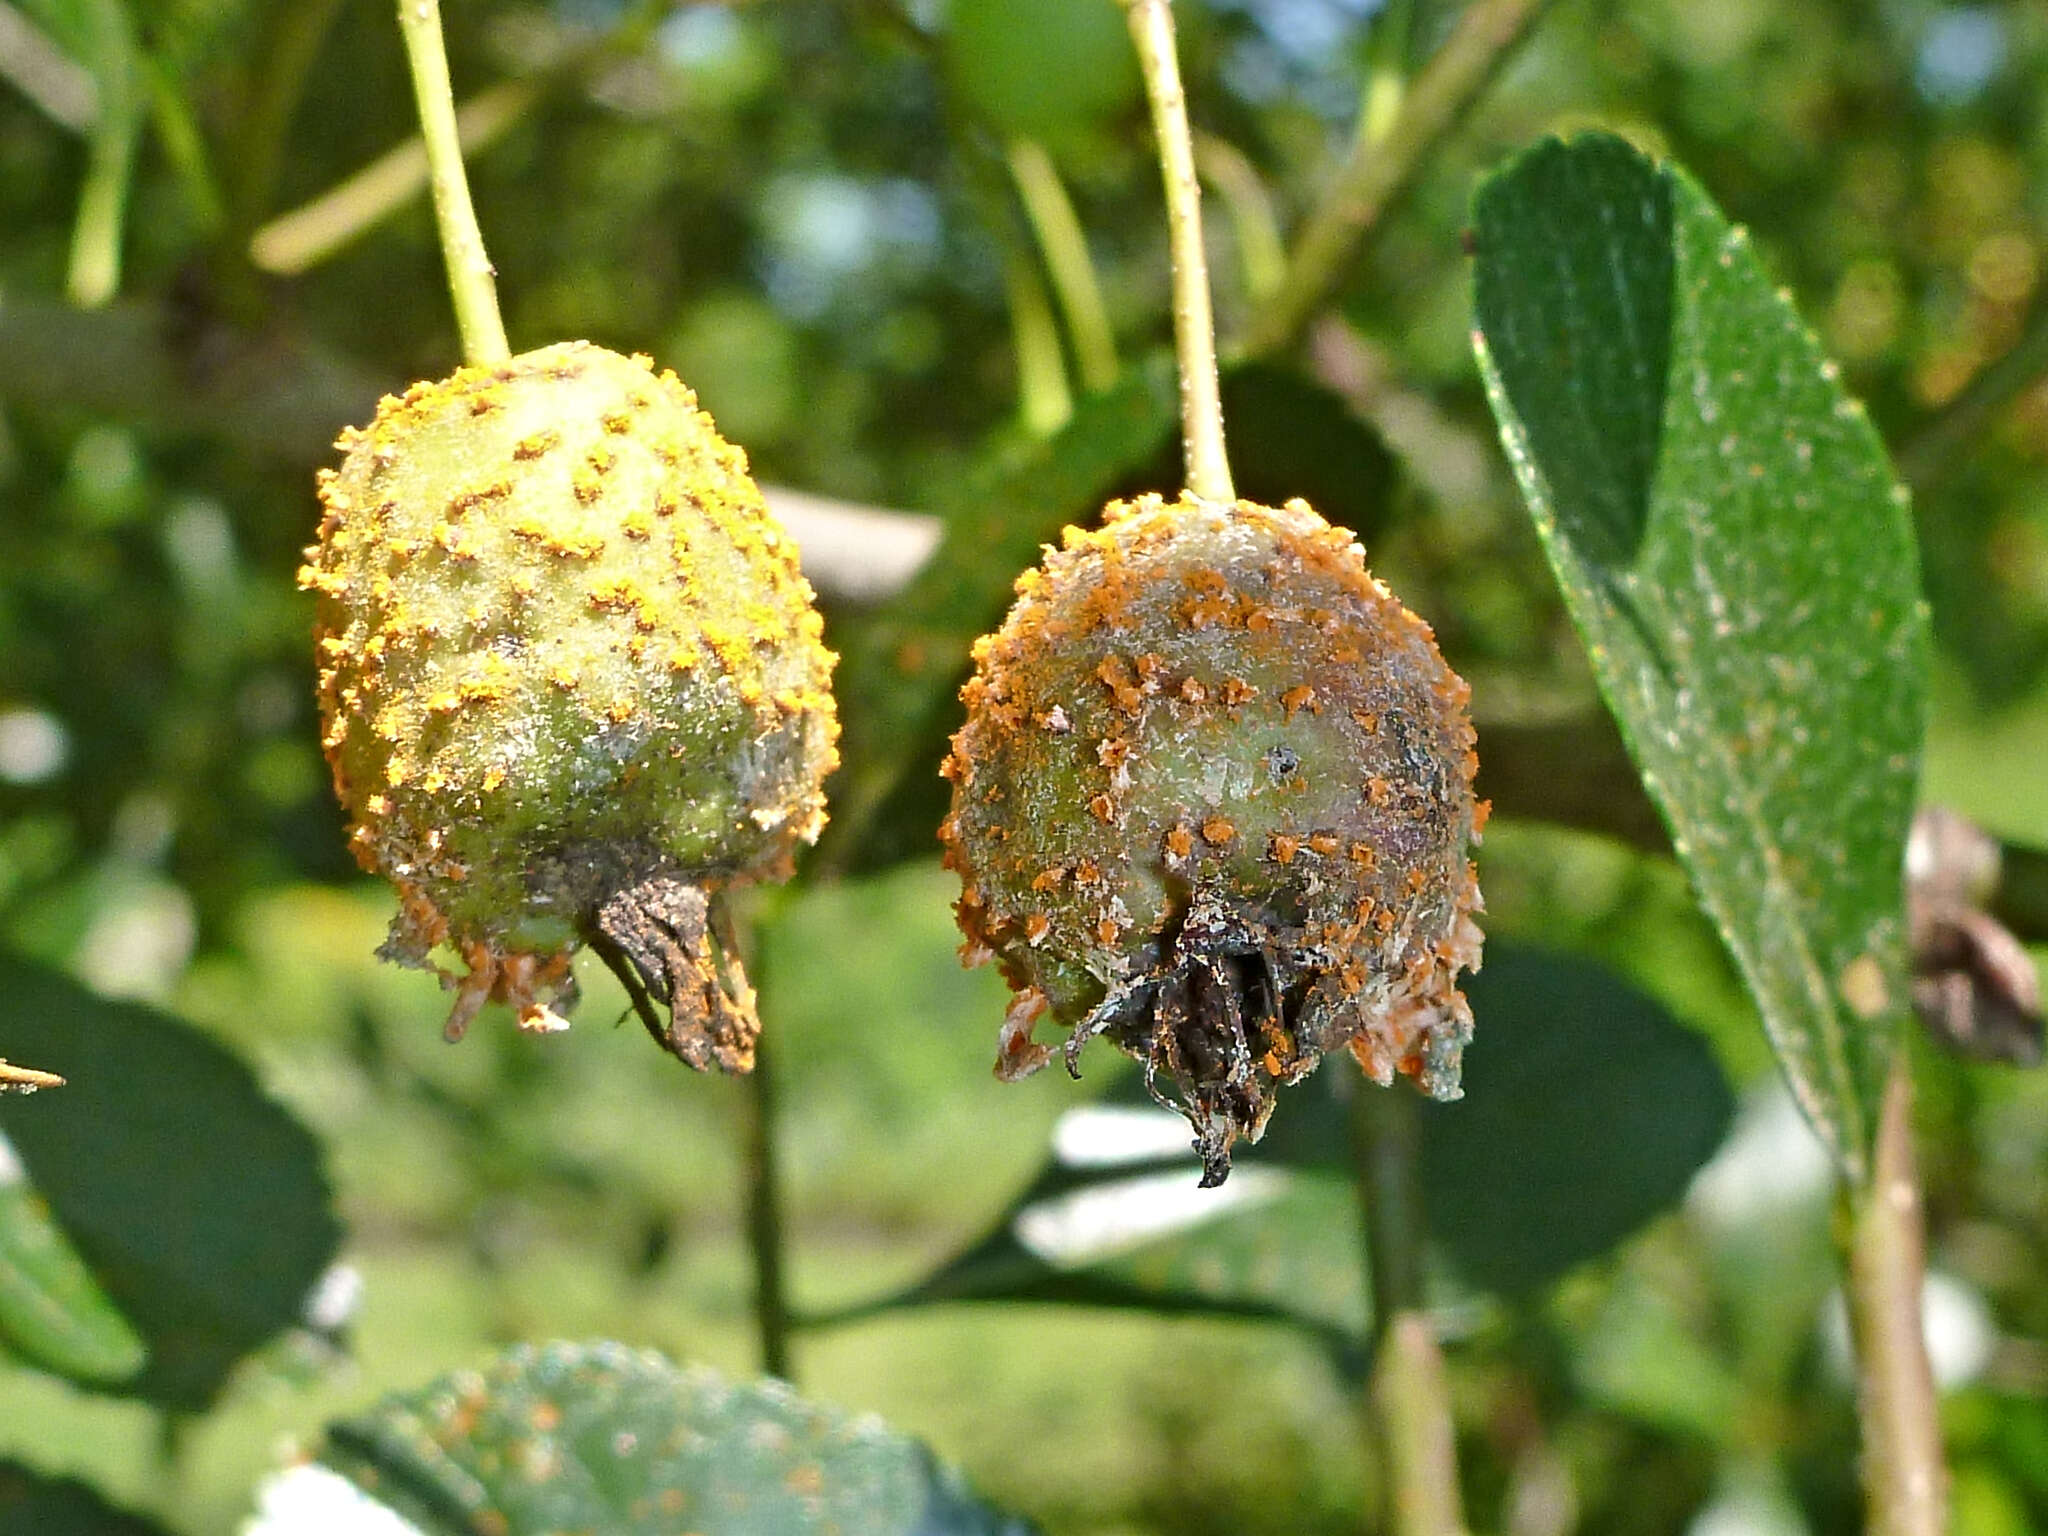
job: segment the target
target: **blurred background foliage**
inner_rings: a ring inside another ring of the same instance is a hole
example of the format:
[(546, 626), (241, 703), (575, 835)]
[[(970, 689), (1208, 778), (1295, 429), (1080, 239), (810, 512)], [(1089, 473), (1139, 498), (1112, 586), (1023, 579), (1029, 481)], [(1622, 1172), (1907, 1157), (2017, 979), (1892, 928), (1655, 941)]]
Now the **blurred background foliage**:
[[(1109, 492), (1174, 476), (1156, 369), (1167, 281), (1157, 175), (1122, 24), (1109, 0), (448, 0), (457, 93), (492, 108), (471, 172), (515, 347), (580, 335), (675, 366), (772, 483), (947, 519), (940, 567), (895, 607), (829, 606), (846, 682), (853, 811), (796, 889), (755, 903), (761, 990), (781, 1081), (778, 1134), (802, 1386), (924, 1438), (994, 1499), (1061, 1533), (1357, 1531), (1373, 1498), (1355, 1423), (1356, 1241), (1305, 1153), (1271, 1155), (1285, 1198), (1199, 1229), (1251, 1233), (1103, 1271), (1017, 1216), (1079, 1187), (1045, 1149), (1137, 1122), (1059, 1120), (1119, 1074), (1000, 1087), (987, 1072), (1002, 985), (961, 969), (930, 834), (959, 658), (1039, 539)], [(433, 981), (373, 962), (390, 900), (349, 865), (313, 724), (308, 604), (291, 586), (331, 434), (389, 388), (449, 370), (457, 345), (425, 200), (371, 222), (315, 202), (409, 137), (413, 113), (388, 0), (10, 0), (0, 26), (0, 942), (0, 1016), (90, 1014), (95, 994), (167, 1009), (226, 1052), (217, 1091), (286, 1106), (321, 1149), (264, 1181), (223, 1176), (210, 1197), (305, 1238), (302, 1266), (339, 1253), (293, 1329), (269, 1313), (230, 1326), (232, 1374), (107, 1395), (18, 1363), (0, 1370), (0, 1456), (192, 1533), (231, 1531), (284, 1440), (516, 1338), (610, 1336), (747, 1375), (757, 1367), (745, 1233), (745, 1088), (690, 1076), (645, 1047), (601, 973), (567, 1037), (521, 1040), (502, 1019), (444, 1048)], [(1422, 164), (1305, 340), (1238, 376), (1240, 478), (1269, 498), (1301, 491), (1366, 535), (1374, 568), (1436, 626), (1487, 731), (1602, 741), (1590, 679), (1497, 451), (1468, 348), (1467, 203), (1476, 174), (1536, 135), (1601, 123), (1682, 160), (1755, 241), (1846, 371), (1911, 481), (1940, 653), (1926, 792), (2015, 839), (2048, 843), (2048, 15), (2014, 3), (1557, 0)], [(1655, 1163), (1664, 1121), (1705, 1136), (1645, 1205), (1530, 1278), (1443, 1226), (1433, 1278), (1447, 1312), (1469, 1518), (1480, 1531), (1792, 1536), (1857, 1530), (1853, 1422), (1827, 1238), (1827, 1168), (1778, 1087), (1749, 1003), (1670, 861), (1610, 837), (1503, 815), (1483, 854), (1492, 935), (1600, 963), (1606, 1002), (1532, 986), (1496, 995), (1610, 1064), (1641, 1060), (1640, 1038), (1581, 1026), (1642, 1015), (1696, 1045), (1705, 1071), (1530, 1074), (1513, 1133), (1576, 1137), (1565, 1101), (1583, 1085), (1633, 1109)], [(2048, 1529), (2048, 1080), (1918, 1049), (1934, 1285), (1929, 1296), (1961, 1536)], [(1272, 247), (1316, 206), (1367, 98), (1432, 55), (1459, 7), (1415, 0), (1392, 27), (1369, 0), (1180, 0), (1185, 69), (1217, 182), (1211, 233), (1226, 349), (1269, 298)], [(1050, 1302), (887, 1307), (994, 1231), (1046, 1273), (1261, 1303), (1259, 1317)], [(1076, 325), (1044, 202), (1048, 169), (1072, 200), (1108, 323)], [(6, 1114), (39, 1190), (119, 1304), (105, 1245), (44, 1173), (24, 1117), (63, 1113), (49, 1093)], [(167, 1157), (110, 1112), (83, 1153), (116, 1163)], [(251, 1147), (226, 1109), (182, 1123), (229, 1170)], [(157, 1372), (170, 1334), (128, 1305)], [(1452, 1198), (1449, 1219), (1502, 1228), (1502, 1212)], [(1464, 1155), (1459, 1191), (1505, 1177)], [(1734, 1103), (1733, 1132), (1686, 1187)]]

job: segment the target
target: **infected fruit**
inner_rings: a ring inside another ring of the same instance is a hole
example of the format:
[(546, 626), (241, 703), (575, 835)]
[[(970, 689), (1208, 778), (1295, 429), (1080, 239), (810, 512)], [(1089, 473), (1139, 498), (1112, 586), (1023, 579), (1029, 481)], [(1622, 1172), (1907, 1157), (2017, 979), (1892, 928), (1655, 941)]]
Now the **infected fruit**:
[(825, 818), (821, 781), (836, 763), (830, 653), (793, 547), (766, 511), (744, 461), (672, 375), (585, 343), (565, 343), (387, 396), (369, 427), (342, 435), (343, 465), (320, 476), (325, 516), (299, 581), (319, 594), (317, 638), (324, 743), (359, 863), (393, 880), (402, 902), (383, 955), (420, 967), (445, 943), (464, 964), (447, 1030), (455, 1039), (488, 998), (512, 1003), (524, 1028), (556, 1029), (574, 996), (569, 959), (587, 941), (619, 974), (656, 1039), (694, 1066), (747, 1070), (758, 1028), (747, 983), (724, 937), (718, 894), (730, 885), (786, 876), (796, 843), (814, 839)]
[(1042, 1014), (1072, 1028), (1066, 1065), (1099, 1033), (1142, 1061), (1155, 1098), (1163, 1072), (1195, 1130), (1207, 1186), (1227, 1175), (1232, 1141), (1260, 1136), (1279, 1085), (1296, 1081), (1342, 1044), (1381, 1085), (1404, 1073), (1435, 1098), (1455, 1098), (1472, 1018), (1454, 979), (1479, 961), (1478, 886), (1466, 852), (1483, 824), (1465, 685), (1443, 662), (1429, 629), (1368, 574), (1359, 545), (1297, 500), (1280, 509), (1150, 497), (1109, 507), (1099, 531), (1066, 530), (1065, 545), (1017, 582), (1018, 599), (1000, 630), (977, 643), (964, 725), (943, 768), (955, 791), (941, 837), (965, 887), (957, 909), (969, 960), (996, 959), (1017, 995), (1000, 1037), (998, 1074), (1021, 1077), (1051, 1056), (1030, 1034)]

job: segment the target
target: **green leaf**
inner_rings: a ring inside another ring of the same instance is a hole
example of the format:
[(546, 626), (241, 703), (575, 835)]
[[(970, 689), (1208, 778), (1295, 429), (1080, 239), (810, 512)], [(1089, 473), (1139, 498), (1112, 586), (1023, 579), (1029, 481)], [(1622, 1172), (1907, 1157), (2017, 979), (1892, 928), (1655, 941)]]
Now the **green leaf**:
[(165, 1536), (164, 1527), (112, 1507), (90, 1488), (76, 1481), (47, 1477), (11, 1460), (0, 1460), (0, 1536)]
[(1484, 969), (1463, 983), (1475, 1013), (1477, 1035), (1468, 1053), (1463, 1101), (1422, 1105), (1422, 1163), (1429, 1230), (1469, 1281), (1506, 1294), (1532, 1290), (1614, 1246), (1677, 1203), (1726, 1135), (1734, 1113), (1734, 1096), (1707, 1039), (1597, 962), (1579, 956), (1522, 948), (1490, 941)]
[(1483, 185), (1475, 202), (1477, 352), (1508, 454), (1604, 693), (1701, 899), (1735, 957), (1801, 1105), (1853, 1181), (1866, 1178), (1875, 1107), (1906, 992), (1901, 869), (1926, 708), (1927, 628), (1907, 507), (1874, 430), (1747, 243), (1680, 169), (1656, 166), (1618, 138), (1595, 135), (1536, 146)]
[(1742, 1383), (1731, 1370), (1723, 1350), (1702, 1339), (1667, 1290), (1628, 1273), (1611, 1290), (1572, 1351), (1572, 1370), (1582, 1391), (1602, 1407), (1665, 1431), (1691, 1435), (1712, 1446), (1737, 1442), (1745, 1408)]
[[(1464, 983), (1477, 1020), (1461, 1101), (1423, 1107), (1421, 1161), (1429, 1233), (1467, 1282), (1504, 1293), (1524, 1292), (1609, 1249), (1676, 1202), (1721, 1140), (1732, 1117), (1733, 1097), (1706, 1040), (1594, 961), (1493, 943), (1484, 969)], [(811, 1320), (829, 1324), (887, 1309), (950, 1300), (1029, 1300), (1225, 1314), (1292, 1322), (1345, 1349), (1364, 1331), (1347, 1098), (1372, 1090), (1350, 1066), (1335, 1061), (1285, 1094), (1261, 1143), (1242, 1150), (1222, 1192), (1196, 1189), (1199, 1168), (1180, 1117), (1152, 1108), (1135, 1071), (1122, 1074), (1101, 1106), (1085, 1106), (1063, 1118), (1051, 1159), (982, 1239), (913, 1286), (863, 1306)]]
[[(1475, 1031), (1460, 1101), (1422, 1104), (1420, 1164), (1429, 1235), (1469, 1283), (1508, 1295), (1530, 1291), (1615, 1246), (1678, 1201), (1720, 1144), (1733, 1118), (1734, 1098), (1708, 1040), (1604, 966), (1581, 956), (1490, 940), (1483, 969), (1461, 983), (1475, 1014)], [(1345, 1168), (1352, 1155), (1345, 1108), (1328, 1084), (1302, 1101), (1284, 1100), (1248, 1165), (1272, 1160), (1305, 1167)]]
[(102, 1383), (123, 1381), (143, 1369), (147, 1348), (102, 1289), (32, 1187), (11, 1148), (0, 1138), (0, 1336), (9, 1351), (31, 1364), (76, 1381)]
[(339, 1234), (317, 1144), (304, 1126), (263, 1093), (244, 1064), (193, 1027), (152, 1008), (103, 1000), (54, 971), (0, 957), (0, 1056), (35, 1062), (69, 1079), (64, 1090), (0, 1101), (0, 1129), (17, 1150), (36, 1189), (100, 1285), (147, 1343), (148, 1363), (109, 1389), (180, 1408), (203, 1409), (212, 1402), (235, 1362), (299, 1319), (305, 1295), (334, 1259)]
[(391, 1396), (366, 1413), (331, 1426), (321, 1460), (433, 1536), (541, 1536), (574, 1529), (616, 1536), (666, 1536), (683, 1529), (701, 1536), (773, 1536), (833, 1532), (840, 1536), (1028, 1536), (1029, 1524), (987, 1509), (922, 1447), (878, 1423), (807, 1402), (778, 1381), (736, 1386), (703, 1368), (681, 1369), (653, 1354), (602, 1343), (515, 1347), (479, 1371), (456, 1372), (415, 1393)]

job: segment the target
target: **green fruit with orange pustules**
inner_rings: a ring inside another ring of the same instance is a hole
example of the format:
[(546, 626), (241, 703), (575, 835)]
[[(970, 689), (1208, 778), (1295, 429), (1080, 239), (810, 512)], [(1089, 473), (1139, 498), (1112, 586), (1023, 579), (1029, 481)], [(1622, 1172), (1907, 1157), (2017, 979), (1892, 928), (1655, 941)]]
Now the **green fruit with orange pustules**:
[(383, 401), (371, 425), (342, 436), (343, 465), (320, 476), (325, 516), (300, 581), (319, 595), (317, 635), (323, 738), (358, 860), (396, 885), (402, 902), (385, 955), (418, 966), (444, 946), (465, 966), (448, 1029), (457, 1036), (486, 999), (511, 1002), (528, 1028), (556, 1028), (573, 995), (569, 957), (588, 942), (620, 973), (658, 1040), (694, 1065), (746, 1070), (757, 1025), (743, 974), (719, 932), (719, 893), (752, 880), (779, 879), (824, 823), (822, 780), (835, 764), (837, 728), (820, 620), (791, 542), (768, 513), (744, 461), (671, 373), (585, 343), (564, 343), (425, 383)]
[(1017, 584), (1018, 600), (1001, 628), (977, 644), (964, 724), (944, 768), (955, 794), (941, 837), (965, 887), (957, 910), (970, 958), (995, 958), (1018, 996), (1001, 1036), (999, 1073), (1035, 1071), (1051, 1054), (1031, 1033), (1041, 1016), (1070, 1028), (1068, 1067), (1091, 1036), (1103, 1033), (1145, 1064), (1148, 1086), (1171, 1080), (1213, 1185), (1227, 1173), (1232, 1142), (1260, 1135), (1280, 1086), (1303, 1077), (1327, 1052), (1346, 1045), (1376, 1082), (1407, 1074), (1434, 1097), (1455, 1097), (1471, 1018), (1455, 977), (1479, 962), (1478, 883), (1467, 854), (1486, 818), (1471, 789), (1477, 764), (1464, 684), (1443, 661), (1429, 629), (1367, 572), (1358, 544), (1298, 501), (1279, 508), (1150, 497), (1110, 506), (1099, 530), (1076, 530)]

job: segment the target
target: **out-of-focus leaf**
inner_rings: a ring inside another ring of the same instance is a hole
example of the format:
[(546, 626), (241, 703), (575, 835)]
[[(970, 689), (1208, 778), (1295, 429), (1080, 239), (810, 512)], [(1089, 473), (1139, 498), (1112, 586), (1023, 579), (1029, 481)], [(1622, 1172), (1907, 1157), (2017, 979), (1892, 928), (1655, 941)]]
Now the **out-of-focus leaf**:
[(301, 1124), (262, 1092), (245, 1065), (198, 1031), (159, 1010), (101, 999), (59, 974), (15, 959), (0, 959), (0, 1054), (44, 1063), (69, 1079), (63, 1091), (0, 1101), (0, 1125), (56, 1219), (99, 1283), (147, 1344), (147, 1364), (109, 1389), (188, 1409), (207, 1407), (238, 1360), (298, 1319), (307, 1293), (332, 1261), (340, 1237), (318, 1146)]
[(1490, 942), (1485, 968), (1465, 982), (1478, 1030), (1467, 1057), (1464, 1100), (1423, 1107), (1422, 1158), (1429, 1229), (1471, 1281), (1505, 1293), (1532, 1289), (1614, 1246), (1677, 1201), (1723, 1140), (1733, 1117), (1733, 1095), (1707, 1040), (1604, 967), (1583, 957), (1518, 948)]
[(1119, 6), (1092, 0), (950, 0), (944, 50), (948, 70), (961, 99), (1006, 137), (1057, 140), (1114, 114), (1135, 98), (1139, 81), (1135, 55)]
[(0, 1461), (0, 1536), (165, 1536), (164, 1528), (148, 1520), (114, 1509), (88, 1487), (73, 1480), (50, 1478), (12, 1461)]
[(681, 1369), (656, 1355), (612, 1344), (515, 1347), (479, 1371), (458, 1372), (331, 1427), (321, 1460), (432, 1536), (544, 1536), (563, 1531), (604, 1531), (610, 1536), (663, 1536), (686, 1530), (704, 1536), (776, 1536), (831, 1532), (838, 1536), (1028, 1536), (1030, 1525), (987, 1508), (921, 1446), (871, 1418), (855, 1418), (800, 1398), (778, 1381), (736, 1386), (703, 1368)]
[(252, 11), (257, 9), (252, 0), (129, 0), (135, 16), (150, 40), (151, 55), (172, 74), (186, 74), (228, 44), (247, 26)]
[(76, 1381), (117, 1382), (134, 1376), (146, 1363), (146, 1346), (97, 1283), (28, 1180), (12, 1148), (0, 1137), (0, 1338), (8, 1350), (30, 1363)]
[(1574, 1371), (1587, 1394), (1605, 1407), (1657, 1427), (1695, 1436), (1711, 1444), (1723, 1444), (1738, 1435), (1744, 1391), (1720, 1352), (1690, 1330), (1669, 1299), (1638, 1277), (1628, 1277), (1610, 1294), (1575, 1351)]
[(1477, 349), (1507, 451), (1604, 692), (1701, 898), (1736, 958), (1802, 1105), (1852, 1180), (1865, 1178), (1877, 1097), (1907, 994), (1900, 875), (1925, 716), (1927, 629), (1906, 505), (1876, 434), (1785, 297), (1774, 290), (1746, 240), (1682, 171), (1653, 164), (1621, 140), (1597, 135), (1536, 146), (1486, 183), (1475, 201)]
[[(1422, 1106), (1422, 1195), (1429, 1231), (1468, 1281), (1503, 1294), (1528, 1291), (1611, 1248), (1678, 1201), (1725, 1135), (1733, 1117), (1733, 1095), (1706, 1039), (1673, 1018), (1663, 1007), (1594, 960), (1490, 941), (1484, 968), (1462, 983), (1476, 1017), (1460, 1101)], [(1281, 1102), (1264, 1141), (1246, 1154), (1249, 1167), (1269, 1160), (1310, 1167), (1344, 1168), (1352, 1157), (1345, 1112), (1326, 1071)]]
[[(947, 736), (959, 725), (956, 697), (973, 640), (999, 624), (1012, 599), (1014, 581), (1070, 523), (1092, 524), (1107, 501), (1148, 491), (1175, 493), (1183, 482), (1172, 359), (1160, 355), (1129, 371), (1115, 388), (1083, 401), (1066, 429), (1003, 459), (961, 493), (940, 548), (887, 613), (865, 622), (846, 645), (838, 686), (846, 735), (841, 748), (846, 765), (833, 783), (834, 819), (825, 834), (825, 859), (839, 868), (867, 870), (930, 853), (948, 795), (936, 772)], [(1391, 458), (1378, 436), (1331, 390), (1286, 369), (1256, 362), (1228, 369), (1221, 383), (1239, 494), (1274, 506), (1297, 495), (1370, 541), (1381, 527), (1392, 479)]]
[[(1508, 1293), (1527, 1290), (1612, 1247), (1676, 1201), (1719, 1143), (1732, 1115), (1732, 1095), (1706, 1041), (1603, 967), (1582, 958), (1492, 944), (1485, 969), (1465, 983), (1478, 1021), (1460, 1102), (1424, 1107), (1421, 1175), (1430, 1233), (1470, 1283)], [(980, 1241), (904, 1292), (816, 1321), (833, 1322), (887, 1308), (947, 1300), (1023, 1299), (1286, 1319), (1340, 1342), (1362, 1330), (1363, 1312), (1348, 1119), (1350, 1094), (1376, 1091), (1340, 1061), (1285, 1093), (1262, 1143), (1239, 1149), (1234, 1173), (1218, 1192), (1195, 1188), (1199, 1167), (1180, 1117), (1152, 1108), (1134, 1071), (1119, 1078), (1105, 1102), (1064, 1116), (1050, 1162)]]

